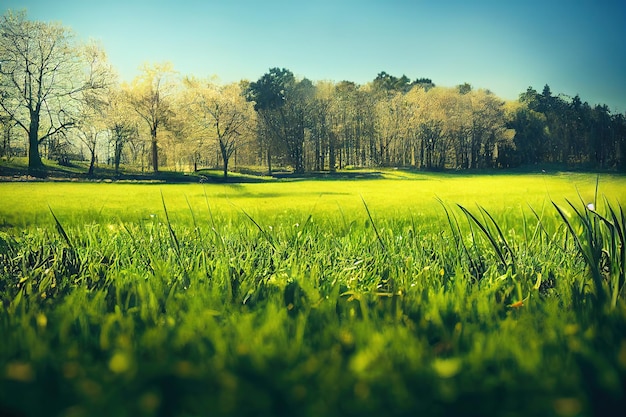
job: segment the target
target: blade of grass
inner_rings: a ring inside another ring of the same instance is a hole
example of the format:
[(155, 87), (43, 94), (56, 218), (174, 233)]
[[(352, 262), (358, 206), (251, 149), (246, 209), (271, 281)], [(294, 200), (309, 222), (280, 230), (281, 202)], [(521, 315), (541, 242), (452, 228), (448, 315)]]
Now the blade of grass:
[(360, 196), (362, 201), (364, 205), (368, 216), (376, 235), (379, 242), (384, 252), (388, 251), (387, 250), (386, 246), (380, 234), (372, 217), (369, 209), (363, 197), (361, 196)]
[(161, 197), (165, 216), (170, 236), (171, 239), (175, 249), (178, 256), (180, 256), (180, 247), (179, 242), (174, 230), (173, 230), (169, 217), (167, 209), (162, 191), (161, 192)]
[(598, 307), (604, 305), (606, 299), (606, 295), (602, 283), (602, 277), (599, 271), (599, 259), (593, 256), (592, 249), (588, 246), (594, 245), (593, 238), (590, 234), (592, 226), (587, 216), (581, 213), (568, 201), (577, 214), (583, 225), (583, 230), (587, 232), (587, 245), (584, 245), (577, 233), (568, 217), (565, 213), (556, 203), (552, 202), (552, 203), (571, 234), (575, 243), (591, 271), (598, 301)]
[(48, 206), (48, 207), (53, 218), (55, 222), (56, 228), (59, 233), (63, 238), (70, 248), (73, 249), (73, 246), (65, 230), (53, 211), (49, 205)]
[(198, 238), (201, 242), (203, 241), (200, 230), (198, 226), (194, 212), (188, 199), (186, 195), (184, 196), (192, 218), (192, 222), (194, 226), (194, 229)]
[[(479, 267), (476, 262), (471, 255), (463, 239), (462, 240), (461, 229), (456, 216), (450, 212), (443, 201), (438, 197), (436, 199), (443, 208), (447, 218), (456, 246), (458, 254), (460, 248), (462, 248), (462, 253), (466, 253), (465, 254), (470, 264), (470, 269), (475, 271), (479, 271)], [(463, 263), (462, 255), (459, 255), (458, 259), (459, 263)]]
[(515, 256), (512, 249), (505, 238), (501, 229), (498, 224), (492, 216), (487, 210), (480, 206), (479, 208), (490, 220), (496, 229), (499, 237), (500, 242), (504, 245), (510, 257), (510, 261), (514, 268), (515, 262)]
[(242, 208), (238, 207), (234, 204), (230, 202), (231, 205), (241, 211), (256, 227), (265, 238), (270, 245), (275, 251), (277, 249), (270, 235), (261, 227), (257, 221)]
[(502, 253), (501, 249), (490, 232), (471, 212), (461, 205), (457, 204), (457, 205), (466, 215), (470, 219), (475, 223), (487, 238), (491, 244), (495, 251), (503, 266), (507, 267), (508, 265), (507, 261)]

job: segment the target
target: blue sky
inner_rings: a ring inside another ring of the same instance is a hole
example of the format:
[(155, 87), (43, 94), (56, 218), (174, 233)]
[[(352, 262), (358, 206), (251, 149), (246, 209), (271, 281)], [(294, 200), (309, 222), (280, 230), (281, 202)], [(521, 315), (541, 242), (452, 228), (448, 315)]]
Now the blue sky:
[(606, 103), (613, 111), (626, 112), (626, 1), (622, 0), (474, 0), (308, 0), (304, 1), (272, 0), (106, 0), (1, 0), (2, 11), (26, 9), (31, 20), (59, 21), (74, 30), (79, 38), (99, 40), (122, 78), (130, 81), (138, 72), (138, 67), (145, 62), (171, 61), (179, 72), (199, 76), (217, 75), (223, 82), (257, 79), (271, 67), (286, 67), (298, 76), (318, 80), (369, 82), (382, 70), (397, 76), (404, 74), (411, 78), (429, 77), (438, 85), (452, 86), (467, 82), (478, 88), (488, 88), (505, 99), (514, 99), (530, 85), (540, 91), (547, 83), (553, 92), (579, 96), (591, 104)]

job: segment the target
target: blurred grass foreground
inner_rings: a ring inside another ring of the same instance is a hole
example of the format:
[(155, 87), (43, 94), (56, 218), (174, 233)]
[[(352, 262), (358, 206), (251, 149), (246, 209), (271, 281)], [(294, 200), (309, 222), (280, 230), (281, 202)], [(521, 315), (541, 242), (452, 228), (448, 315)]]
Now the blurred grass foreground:
[(378, 180), (330, 181), (300, 180), (253, 184), (208, 184), (0, 183), (0, 414), (18, 416), (397, 416), (597, 416), (622, 415), (626, 405), (626, 306), (624, 294), (626, 180), (619, 176), (599, 178), (588, 174), (468, 176), (390, 173)]

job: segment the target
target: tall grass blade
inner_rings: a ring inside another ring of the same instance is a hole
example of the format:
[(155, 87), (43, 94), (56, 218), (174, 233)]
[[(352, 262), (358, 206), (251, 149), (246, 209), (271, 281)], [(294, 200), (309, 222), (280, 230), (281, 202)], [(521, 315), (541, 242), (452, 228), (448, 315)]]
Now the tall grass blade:
[(492, 234), (471, 212), (461, 205), (457, 204), (457, 205), (466, 215), (470, 219), (475, 223), (487, 238), (491, 244), (504, 267), (509, 266), (503, 254), (501, 249), (494, 238)]
[(243, 209), (242, 208), (238, 208), (256, 227), (261, 233), (274, 250), (276, 250), (277, 249), (271, 237), (259, 224), (256, 220)]
[(510, 258), (511, 265), (515, 266), (515, 256), (513, 251), (511, 247), (507, 241), (500, 227), (491, 214), (485, 209), (479, 206), (479, 209), (489, 218), (491, 222), (495, 227), (498, 234), (499, 240), (509, 254)]
[(619, 215), (605, 197), (605, 203), (612, 221), (601, 217), (604, 222), (611, 231), (611, 239), (608, 254), (608, 259), (610, 263), (609, 268), (611, 276), (611, 293), (612, 297), (611, 304), (615, 307), (620, 294), (623, 290), (626, 282), (626, 248), (625, 243), (626, 222), (624, 221), (623, 210), (621, 206)]
[(363, 203), (369, 219), (372, 225), (373, 229), (374, 230), (378, 240), (383, 250), (386, 252), (387, 250), (386, 246), (380, 234), (372, 217), (369, 209), (363, 197), (361, 196), (360, 196)]
[(196, 220), (195, 214), (188, 199), (186, 195), (185, 194), (185, 199), (190, 212), (192, 218), (192, 222), (194, 226), (194, 229), (198, 238), (198, 240), (202, 242), (202, 238), (201, 233)]
[[(534, 232), (532, 237), (531, 235), (531, 241), (534, 241), (535, 237), (542, 231), (551, 247), (558, 247), (561, 251), (564, 249), (557, 245), (545, 227), (542, 220), (545, 207), (545, 205), (542, 205), (542, 212), (540, 216), (535, 209), (529, 204), (528, 206), (535, 217), (537, 221), (537, 225)], [(540, 241), (543, 243), (543, 240)]]
[(593, 203), (595, 208), (597, 208), (598, 199), (599, 181), (599, 174), (597, 174), (596, 179), (595, 189), (594, 196), (594, 201)]
[(585, 241), (581, 240), (572, 223), (564, 212), (556, 203), (552, 203), (566, 226), (591, 272), (599, 308), (606, 303), (606, 294), (603, 285), (603, 279), (599, 269), (601, 253), (601, 245), (598, 253), (594, 230), (587, 213), (584, 214), (578, 211), (572, 203), (566, 200), (576, 213), (583, 226), (583, 232), (585, 232)]
[(167, 225), (169, 232), (170, 237), (174, 245), (177, 255), (180, 255), (180, 246), (179, 241), (172, 227), (169, 217), (167, 209), (162, 191), (161, 192), (161, 197), (165, 216)]
[[(474, 271), (481, 271), (484, 269), (479, 257), (480, 266), (480, 270), (477, 263), (471, 255), (462, 237), (461, 229), (457, 219), (454, 214), (450, 212), (442, 200), (438, 197), (435, 198), (443, 208), (447, 218), (457, 249), (457, 254), (461, 248), (463, 252), (460, 252), (465, 254), (470, 264), (470, 269)], [(459, 256), (459, 262), (462, 262), (462, 258), (463, 257)]]
[(212, 226), (213, 226), (213, 230), (216, 230), (216, 227), (214, 219), (206, 191), (206, 188), (203, 188), (205, 200), (207, 208), (211, 222)]
[(49, 205), (48, 206), (48, 207), (53, 218), (55, 222), (56, 228), (59, 233), (63, 238), (70, 248), (73, 249), (73, 246), (65, 230), (60, 222)]

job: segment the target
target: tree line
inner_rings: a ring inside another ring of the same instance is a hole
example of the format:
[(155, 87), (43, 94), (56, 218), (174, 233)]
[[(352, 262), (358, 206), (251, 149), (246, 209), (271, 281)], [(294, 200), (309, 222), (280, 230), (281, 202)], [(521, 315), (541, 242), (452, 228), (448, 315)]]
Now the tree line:
[(0, 157), (28, 156), (29, 171), (35, 174), (45, 172), (42, 156), (69, 165), (74, 160), (88, 160), (88, 174), (93, 174), (96, 164), (109, 164), (119, 171), (123, 165), (157, 172), (164, 166), (169, 169), (186, 170), (220, 166), (225, 177), (233, 166), (261, 167), (265, 170), (288, 169), (300, 174), (307, 171), (331, 171), (353, 167), (411, 167), (425, 170), (503, 168), (532, 164), (557, 163), (573, 167), (623, 170), (626, 166), (626, 115), (612, 113), (606, 105), (591, 106), (578, 96), (553, 95), (547, 84), (540, 93), (530, 87), (515, 101), (505, 101), (486, 89), (474, 89), (469, 83), (453, 87), (436, 86), (429, 78), (408, 79), (381, 72), (369, 83), (314, 81), (298, 77), (286, 68), (271, 68), (257, 80), (223, 85), (212, 79), (179, 74), (170, 63), (145, 64), (136, 78), (128, 83), (120, 82), (103, 49), (96, 43), (80, 43), (71, 31), (61, 25), (28, 20), (25, 12), (6, 12), (0, 20)]

